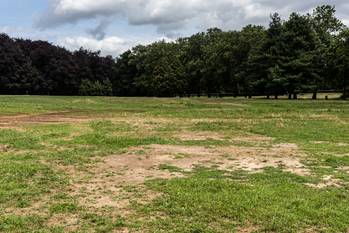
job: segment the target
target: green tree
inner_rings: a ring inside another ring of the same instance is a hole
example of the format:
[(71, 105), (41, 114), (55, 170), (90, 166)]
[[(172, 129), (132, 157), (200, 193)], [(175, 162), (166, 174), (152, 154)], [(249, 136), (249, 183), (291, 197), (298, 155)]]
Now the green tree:
[(334, 47), (334, 55), (333, 59), (335, 64), (335, 69), (337, 73), (335, 81), (335, 85), (343, 91), (342, 98), (346, 100), (349, 96), (348, 90), (349, 80), (349, 29), (345, 29), (338, 35), (335, 46)]
[(318, 7), (313, 11), (312, 15), (309, 15), (313, 28), (316, 34), (317, 43), (315, 49), (312, 54), (308, 54), (308, 60), (312, 69), (312, 74), (311, 79), (306, 81), (307, 84), (311, 91), (313, 91), (313, 99), (317, 99), (317, 91), (321, 88), (326, 88), (331, 85), (334, 81), (332, 80), (334, 77), (332, 72), (334, 63), (331, 62), (332, 58), (331, 53), (331, 48), (335, 42), (335, 37), (344, 29), (344, 25), (335, 15), (336, 11), (334, 6), (327, 5), (323, 5)]
[(111, 96), (113, 95), (113, 91), (112, 84), (108, 79), (104, 81), (100, 82), (99, 80), (95, 81), (91, 81), (86, 79), (83, 79), (81, 82), (79, 89), (79, 94), (82, 96)]
[(142, 57), (140, 63), (138, 63), (137, 68), (140, 71), (136, 80), (136, 84), (138, 88), (144, 90), (145, 95), (151, 96), (168, 97), (172, 97), (177, 95), (181, 96), (185, 94), (185, 90), (187, 90), (187, 81), (184, 75), (184, 66), (181, 60), (181, 50), (177, 43), (167, 43), (164, 41), (160, 41), (147, 46), (139, 56)]

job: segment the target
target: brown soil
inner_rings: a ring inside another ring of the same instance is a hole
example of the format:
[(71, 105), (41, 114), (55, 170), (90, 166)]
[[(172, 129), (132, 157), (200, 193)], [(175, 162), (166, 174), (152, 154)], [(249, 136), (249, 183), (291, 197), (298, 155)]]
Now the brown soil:
[(8, 147), (9, 146), (5, 145), (0, 144), (0, 153), (3, 152), (7, 152), (8, 151)]
[(317, 184), (305, 184), (308, 186), (313, 188), (322, 189), (329, 187), (337, 187), (337, 188), (342, 186), (343, 184), (341, 180), (339, 179), (335, 179), (333, 176), (329, 175), (328, 176), (324, 176), (322, 179), (322, 182), (321, 182)]
[(177, 134), (176, 137), (184, 141), (195, 141), (214, 140), (222, 140), (224, 139), (224, 135), (214, 132), (197, 132), (189, 131), (185, 131)]
[(239, 233), (250, 233), (257, 232), (258, 230), (258, 228), (256, 227), (243, 227), (245, 228), (240, 228), (236, 231)]
[(11, 208), (4, 208), (3, 213), (5, 215), (10, 215), (25, 216), (32, 215), (43, 216), (43, 217), (48, 214), (48, 211), (46, 207), (48, 202), (49, 202), (49, 196), (47, 195), (43, 195), (32, 203), (30, 206), (23, 208), (9, 207)]
[[(60, 170), (69, 175), (71, 182), (69, 189), (69, 194), (77, 198), (81, 205), (97, 211), (106, 207), (111, 207), (116, 210), (118, 215), (126, 216), (132, 213), (131, 205), (133, 202), (146, 203), (158, 198), (161, 194), (147, 189), (143, 182), (153, 179), (169, 179), (184, 177), (186, 173), (160, 169), (161, 165), (167, 165), (176, 167), (186, 172), (190, 172), (197, 167), (215, 168), (227, 171), (243, 170), (254, 173), (263, 171), (267, 167), (281, 168), (285, 171), (303, 176), (311, 174), (301, 161), (305, 156), (295, 144), (282, 144), (272, 145), (272, 138), (255, 135), (250, 136), (232, 137), (232, 141), (255, 143), (257, 147), (243, 147), (233, 146), (215, 147), (168, 145), (152, 145), (144, 147), (129, 148), (127, 153), (112, 155), (102, 158), (96, 158), (96, 163), (80, 170), (73, 166), (63, 166), (57, 165), (56, 169)], [(16, 127), (23, 124), (44, 123), (74, 123), (87, 122), (97, 118), (93, 116), (86, 116), (68, 112), (59, 112), (36, 115), (22, 115), (7, 117), (0, 117), (0, 128), (9, 127)], [(173, 122), (165, 119), (153, 119), (138, 117), (118, 119), (144, 129), (149, 129)], [(224, 136), (218, 133), (182, 131), (176, 136), (182, 140), (225, 140)], [(73, 215), (55, 215), (49, 220), (52, 226), (63, 224), (66, 229), (74, 231), (78, 224), (78, 217)], [(20, 215), (31, 213), (39, 214), (49, 200), (43, 200), (26, 209), (21, 209), (22, 213), (15, 213)], [(324, 177), (323, 183), (312, 187), (321, 188), (340, 185), (339, 181), (330, 177)], [(257, 228), (245, 228), (238, 232), (253, 232)], [(8, 146), (0, 144), (0, 152), (6, 152)], [(261, 144), (268, 144), (268, 147), (261, 147)]]
[(63, 227), (65, 232), (77, 232), (79, 228), (80, 222), (79, 216), (72, 214), (56, 214), (58, 215), (53, 215), (49, 220), (47, 225), (50, 227)]
[[(180, 172), (174, 172), (160, 169), (160, 165), (168, 165), (177, 167), (185, 171), (192, 171), (196, 166), (213, 167), (224, 170), (230, 171), (242, 169), (251, 172), (258, 172), (267, 167), (280, 167), (286, 171), (301, 175), (309, 175), (308, 171), (300, 161), (302, 154), (298, 149), (296, 145), (290, 144), (280, 144), (270, 148), (258, 148), (236, 147), (232, 146), (226, 147), (211, 147), (167, 145), (153, 145), (146, 147), (140, 147), (130, 148), (126, 154), (112, 155), (104, 158), (92, 167), (87, 169), (88, 173), (75, 171), (71, 168), (68, 169), (72, 178), (72, 183), (70, 191), (72, 195), (77, 197), (82, 205), (94, 208), (111, 207), (117, 208), (120, 212), (119, 214), (126, 215), (130, 212), (130, 202), (134, 201), (143, 203), (150, 201), (161, 195), (147, 190), (143, 184), (146, 180), (153, 179), (169, 179), (185, 176)], [(132, 186), (132, 191), (127, 190)]]
[[(114, 207), (119, 209), (121, 214), (127, 214), (130, 210), (130, 202), (135, 201), (142, 203), (150, 201), (159, 196), (159, 194), (147, 190), (143, 185), (144, 181), (148, 179), (153, 179), (157, 178), (168, 179), (182, 176), (182, 174), (176, 173), (171, 173), (157, 169), (156, 166), (157, 166), (168, 161), (166, 157), (154, 156), (147, 158), (143, 158), (138, 155), (130, 153), (125, 155), (115, 155), (105, 158), (94, 167), (90, 169), (88, 174), (76, 173), (72, 176), (75, 177), (70, 191), (72, 195), (77, 196), (81, 204), (86, 206), (95, 208), (110, 207)], [(132, 186), (133, 190), (130, 192), (126, 189)]]
[(338, 170), (343, 171), (349, 174), (349, 166), (341, 166), (343, 167), (339, 167)]
[(93, 118), (88, 116), (87, 116), (69, 112), (56, 112), (52, 113), (48, 113), (36, 115), (22, 115), (8, 116), (4, 116), (0, 117), (0, 128), (13, 127), (15, 127), (22, 124), (45, 123), (59, 123), (80, 122), (85, 122)]
[(252, 142), (260, 142), (271, 143), (273, 139), (273, 138), (265, 136), (259, 135), (250, 135), (246, 136), (240, 136), (232, 139), (237, 141)]

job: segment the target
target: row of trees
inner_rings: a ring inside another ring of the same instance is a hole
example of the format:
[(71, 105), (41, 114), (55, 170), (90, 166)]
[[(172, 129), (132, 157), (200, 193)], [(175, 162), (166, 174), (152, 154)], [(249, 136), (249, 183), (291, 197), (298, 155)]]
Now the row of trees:
[[(31, 94), (58, 95), (99, 94), (106, 93), (111, 96), (112, 91), (104, 90), (96, 90), (99, 89), (110, 89), (110, 80), (115, 79), (115, 60), (111, 57), (102, 57), (99, 52), (93, 52), (82, 49), (78, 51), (72, 52), (44, 41), (34, 41), (19, 39), (12, 39), (4, 34), (0, 34), (0, 94)], [(101, 86), (99, 87), (87, 88), (94, 86), (92, 83)]]
[(287, 20), (282, 20), (277, 13), (273, 14), (268, 28), (253, 25), (249, 25), (238, 31), (225, 31), (215, 28), (172, 42), (159, 41), (146, 46), (139, 45), (124, 53), (114, 60), (111, 56), (102, 57), (99, 52), (93, 52), (82, 49), (72, 52), (45, 42), (13, 39), (4, 34), (0, 35), (0, 94), (41, 94), (64, 95), (106, 95), (129, 96), (156, 96), (167, 97), (194, 94), (199, 96), (214, 93), (228, 93), (238, 96), (266, 95), (268, 98), (288, 94), (290, 98), (296, 98), (299, 92), (312, 92), (315, 100), (319, 90), (342, 90), (344, 99), (348, 96), (349, 54), (349, 30), (335, 15), (335, 7), (325, 5), (316, 8), (312, 14), (303, 15), (293, 12)]

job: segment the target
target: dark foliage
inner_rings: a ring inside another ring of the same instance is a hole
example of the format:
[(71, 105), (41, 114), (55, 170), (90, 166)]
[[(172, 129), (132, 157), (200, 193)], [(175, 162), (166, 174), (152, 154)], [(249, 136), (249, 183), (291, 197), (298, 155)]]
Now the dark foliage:
[(296, 98), (299, 92), (312, 92), (315, 100), (318, 90), (331, 89), (343, 91), (343, 98), (348, 97), (349, 53), (349, 31), (335, 15), (335, 7), (325, 5), (316, 8), (312, 14), (302, 15), (293, 12), (287, 20), (283, 20), (278, 13), (273, 14), (268, 28), (252, 25), (247, 26), (239, 31), (223, 31), (216, 28), (171, 42), (160, 41), (146, 46), (139, 45), (124, 53), (114, 60), (111, 56), (103, 57), (98, 53), (82, 49), (72, 52), (44, 41), (34, 41), (19, 39), (13, 39), (4, 34), (0, 34), (0, 94), (37, 94), (60, 95), (105, 95), (128, 96), (151, 96), (168, 97), (193, 95), (228, 94), (238, 96), (266, 95), (268, 97), (288, 94), (290, 98)]

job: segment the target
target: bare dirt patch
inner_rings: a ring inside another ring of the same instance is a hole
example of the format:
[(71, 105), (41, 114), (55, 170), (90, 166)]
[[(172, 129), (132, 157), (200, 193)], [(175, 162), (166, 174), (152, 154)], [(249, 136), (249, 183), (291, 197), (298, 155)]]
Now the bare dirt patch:
[(80, 221), (79, 216), (72, 214), (55, 214), (57, 215), (53, 215), (49, 220), (47, 225), (50, 227), (63, 227), (65, 232), (77, 232), (78, 228), (79, 230)]
[(80, 204), (92, 208), (98, 208), (111, 207), (116, 208), (121, 215), (127, 215), (130, 211), (130, 205), (132, 202), (145, 203), (155, 199), (159, 194), (146, 189), (143, 183), (148, 179), (153, 179), (157, 178), (168, 179), (183, 176), (179, 173), (171, 173), (157, 169), (155, 167), (167, 162), (170, 158), (157, 156), (147, 157), (140, 156), (135, 153), (115, 155), (106, 157), (95, 166), (88, 168), (88, 172), (76, 171), (69, 169), (72, 180), (72, 184), (70, 188), (70, 193), (79, 199)]
[(332, 175), (327, 175), (322, 178), (322, 182), (321, 182), (317, 184), (305, 184), (308, 186), (313, 188), (322, 189), (329, 187), (338, 187), (336, 188), (342, 187), (343, 184), (341, 180), (339, 179), (334, 178)]
[[(327, 141), (314, 141), (311, 143), (316, 144), (332, 144), (331, 142)], [(336, 146), (341, 147), (345, 147), (349, 146), (349, 143), (339, 142), (340, 143), (335, 143)]]
[(273, 138), (265, 136), (259, 135), (239, 135), (241, 136), (236, 136), (231, 139), (231, 143), (232, 142), (235, 144), (244, 144), (252, 146), (260, 146), (262, 147), (271, 146), (273, 141)]
[(309, 172), (306, 168), (301, 162), (301, 160), (305, 155), (298, 149), (297, 145), (293, 144), (278, 144), (269, 148), (257, 147), (235, 147), (233, 146), (220, 148), (216, 151), (218, 155), (219, 154), (224, 155), (225, 159), (219, 157), (215, 157), (212, 161), (216, 163), (217, 167), (224, 170), (238, 170), (236, 169), (245, 170), (251, 172), (259, 172), (268, 167), (281, 168), (286, 171), (299, 175), (309, 175)]
[(0, 153), (7, 152), (9, 148), (7, 145), (4, 145), (0, 144)]
[(241, 136), (234, 138), (233, 139), (233, 140), (237, 140), (247, 142), (272, 142), (273, 138), (261, 135), (250, 135), (246, 136)]
[(184, 141), (197, 141), (214, 140), (224, 140), (224, 135), (214, 132), (206, 132), (188, 131), (184, 131), (177, 134), (176, 135), (177, 138)]
[(160, 126), (168, 125), (172, 125), (178, 123), (184, 124), (182, 123), (184, 122), (175, 119), (171, 119), (158, 117), (148, 117), (150, 116), (145, 117), (132, 115), (130, 116), (125, 116), (113, 117), (112, 121), (114, 122), (121, 121), (134, 127), (139, 128), (145, 130), (153, 130), (159, 127)]
[[(97, 208), (112, 207), (118, 210), (119, 214), (126, 215), (131, 211), (130, 205), (132, 202), (145, 203), (157, 198), (159, 194), (149, 190), (143, 185), (146, 180), (151, 179), (169, 179), (177, 177), (183, 177), (183, 174), (178, 172), (171, 172), (159, 169), (160, 165), (175, 162), (174, 165), (190, 170), (193, 169), (194, 164), (190, 158), (179, 159), (175, 157), (177, 153), (196, 155), (208, 155), (212, 153), (207, 149), (199, 147), (184, 147), (154, 145), (148, 148), (140, 147), (134, 148), (130, 148), (127, 154), (112, 155), (102, 159), (95, 165), (86, 169), (89, 172), (83, 171), (79, 171), (71, 167), (61, 167), (58, 169), (66, 171), (72, 179), (72, 183), (69, 190), (70, 194), (78, 198), (81, 205), (93, 208)], [(139, 150), (146, 151), (146, 154), (139, 154)], [(204, 162), (205, 158), (201, 157), (200, 161)]]
[(309, 116), (303, 115), (305, 116), (301, 116), (305, 118), (305, 117), (309, 118), (325, 120), (333, 121), (337, 123), (344, 124), (342, 125), (347, 125), (348, 123), (344, 120), (337, 116), (328, 114), (310, 114)]
[(45, 195), (43, 196), (41, 196), (40, 200), (36, 200), (35, 202), (31, 203), (31, 205), (27, 207), (23, 208), (18, 208), (12, 207), (8, 208), (4, 208), (4, 214), (7, 215), (27, 216), (30, 215), (44, 216), (48, 214), (48, 210), (45, 208), (47, 204), (48, 202), (49, 204), (49, 196)]
[(348, 174), (349, 174), (349, 166), (341, 166), (343, 167), (339, 167), (338, 170), (345, 172)]
[(245, 170), (251, 172), (259, 172), (268, 167), (279, 167), (286, 171), (300, 175), (308, 175), (309, 173), (300, 160), (303, 156), (296, 145), (292, 144), (280, 144), (269, 148), (253, 147), (255, 148), (228, 146), (230, 147), (213, 147), (191, 146), (169, 145), (153, 145), (145, 147), (140, 147), (130, 148), (127, 153), (109, 156), (102, 159), (93, 166), (87, 169), (88, 172), (81, 172), (73, 171), (69, 168), (72, 179), (72, 184), (70, 189), (70, 193), (78, 198), (82, 205), (94, 208), (113, 207), (117, 209), (124, 215), (130, 212), (130, 203), (134, 201), (142, 203), (150, 201), (156, 198), (160, 194), (149, 191), (143, 184), (146, 180), (153, 179), (170, 179), (178, 177), (183, 177), (185, 173), (169, 169), (161, 169), (161, 165), (165, 165), (175, 167), (183, 171), (192, 171), (196, 166), (207, 167), (214, 167), (220, 169), (229, 171), (238, 170)]
[(259, 228), (251, 226), (252, 227), (246, 227), (242, 228), (242, 227), (237, 229), (237, 232), (240, 233), (250, 233), (257, 232)]
[(36, 115), (20, 115), (12, 116), (0, 117), (0, 126), (1, 128), (6, 127), (15, 127), (22, 124), (51, 123), (49, 124), (57, 123), (61, 123), (80, 122), (84, 122), (88, 121), (92, 118), (91, 117), (80, 114), (73, 113), (67, 112), (56, 112), (52, 113), (48, 113)]
[(313, 144), (327, 144), (331, 142), (325, 141), (312, 141)]
[(251, 172), (257, 172), (262, 170), (267, 167), (280, 167), (287, 171), (300, 175), (308, 175), (308, 172), (305, 167), (300, 161), (303, 154), (299, 151), (297, 146), (292, 144), (281, 144), (268, 148), (264, 148), (254, 147), (256, 148), (231, 146), (227, 147), (211, 147), (189, 146), (161, 145), (153, 145), (146, 149), (145, 153), (151, 160), (145, 159), (146, 161), (150, 161), (152, 165), (151, 167), (155, 167), (160, 164), (165, 164), (177, 167), (185, 171), (190, 171), (196, 167), (215, 167), (223, 170), (227, 170), (231, 171), (236, 170), (245, 170)]

